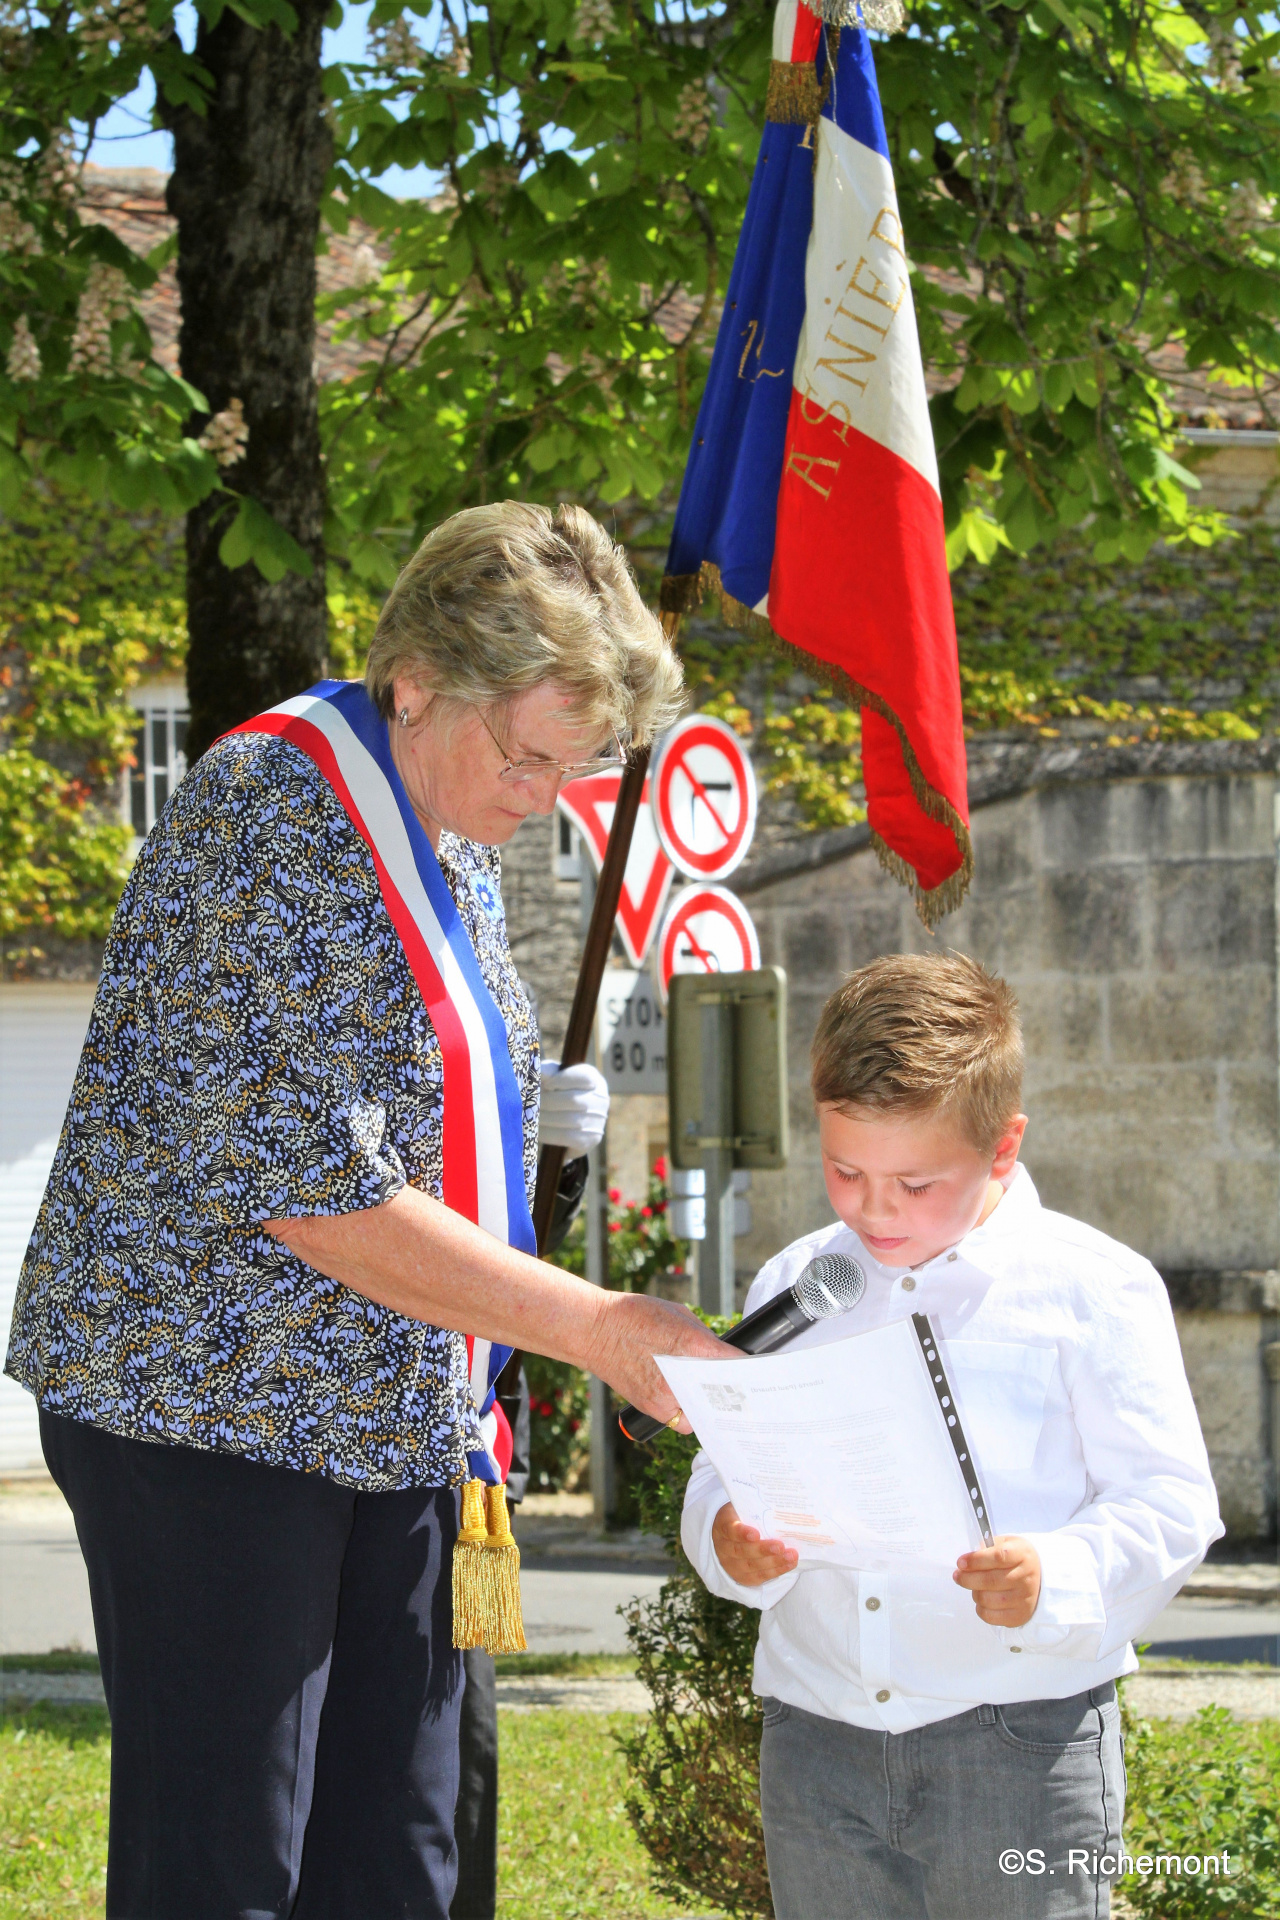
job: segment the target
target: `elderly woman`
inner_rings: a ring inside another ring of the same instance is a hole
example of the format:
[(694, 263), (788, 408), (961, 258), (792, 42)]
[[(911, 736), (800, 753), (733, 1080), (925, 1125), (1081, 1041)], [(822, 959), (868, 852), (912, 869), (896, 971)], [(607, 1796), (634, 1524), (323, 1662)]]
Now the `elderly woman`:
[(488, 1404), (498, 1342), (573, 1362), (664, 1419), (675, 1411), (652, 1355), (715, 1350), (694, 1317), (666, 1303), (594, 1289), (533, 1259), (528, 1207), (539, 1136), (537, 1035), (507, 947), (496, 853), (529, 813), (551, 811), (561, 783), (647, 740), (675, 714), (680, 671), (615, 547), (584, 511), (507, 504), (463, 512), (431, 533), (402, 574), (380, 618), (363, 688), (328, 683), (215, 744), (189, 773), (139, 856), (117, 914), (59, 1151), (23, 1270), (7, 1368), (38, 1396), (45, 1458), (72, 1507), (87, 1567), (113, 1736), (107, 1914), (123, 1920), (444, 1919), (453, 1887), (461, 1663), (453, 1645), (449, 1575), (463, 1481), (495, 1478), (503, 1446)]

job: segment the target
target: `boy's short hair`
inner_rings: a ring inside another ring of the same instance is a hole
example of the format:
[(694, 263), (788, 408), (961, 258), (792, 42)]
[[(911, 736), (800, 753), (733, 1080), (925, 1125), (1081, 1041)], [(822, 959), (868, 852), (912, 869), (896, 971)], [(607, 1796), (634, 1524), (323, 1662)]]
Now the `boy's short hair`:
[(1006, 982), (969, 958), (958, 954), (887, 955), (850, 974), (822, 1009), (812, 1047), (812, 1090), (815, 1103), (887, 1113), (952, 1115), (970, 1142), (982, 1152), (994, 1151), (1004, 1129), (1020, 1108), (1024, 1054), (1016, 996)]

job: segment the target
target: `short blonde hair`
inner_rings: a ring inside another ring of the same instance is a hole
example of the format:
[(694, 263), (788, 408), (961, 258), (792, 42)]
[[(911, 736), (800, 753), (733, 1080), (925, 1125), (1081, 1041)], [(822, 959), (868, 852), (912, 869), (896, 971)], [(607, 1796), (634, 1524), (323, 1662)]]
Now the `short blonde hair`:
[(1016, 997), (1008, 984), (973, 960), (959, 954), (899, 955), (885, 956), (850, 974), (822, 1010), (812, 1048), (812, 1088), (815, 1102), (849, 1110), (954, 1116), (971, 1145), (991, 1153), (1021, 1105), (1024, 1050)]
[(492, 708), (548, 681), (567, 692), (583, 720), (644, 746), (678, 717), (683, 691), (681, 666), (658, 620), (641, 599), (624, 553), (584, 508), (562, 505), (553, 512), (543, 506), (506, 501), (460, 511), (433, 529), (401, 572), (380, 615), (366, 665), (366, 687), (383, 716), (391, 716), (394, 680), (405, 675), (451, 700)]

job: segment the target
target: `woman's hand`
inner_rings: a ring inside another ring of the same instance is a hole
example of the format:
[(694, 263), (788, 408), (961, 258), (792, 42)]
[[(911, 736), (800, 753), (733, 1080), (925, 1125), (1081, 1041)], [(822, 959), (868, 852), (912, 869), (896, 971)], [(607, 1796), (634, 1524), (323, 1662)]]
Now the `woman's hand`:
[(641, 1410), (666, 1422), (678, 1413), (675, 1401), (653, 1360), (654, 1353), (696, 1355), (716, 1360), (735, 1357), (685, 1308), (646, 1296), (609, 1292), (517, 1251), (422, 1192), (408, 1186), (386, 1203), (358, 1213), (268, 1221), (262, 1228), (310, 1266), (372, 1300), (407, 1316), (577, 1365), (603, 1379)]
[(642, 1294), (613, 1292), (590, 1288), (604, 1308), (596, 1357), (579, 1363), (606, 1381), (633, 1406), (667, 1423), (678, 1417), (677, 1430), (686, 1434), (691, 1431), (653, 1357), (657, 1354), (722, 1359), (741, 1357), (709, 1333), (689, 1308)]
[(785, 1545), (782, 1541), (764, 1539), (758, 1530), (741, 1521), (732, 1503), (726, 1503), (719, 1510), (713, 1523), (712, 1540), (717, 1559), (726, 1574), (739, 1585), (752, 1587), (764, 1584), (793, 1570), (798, 1564), (798, 1551)]

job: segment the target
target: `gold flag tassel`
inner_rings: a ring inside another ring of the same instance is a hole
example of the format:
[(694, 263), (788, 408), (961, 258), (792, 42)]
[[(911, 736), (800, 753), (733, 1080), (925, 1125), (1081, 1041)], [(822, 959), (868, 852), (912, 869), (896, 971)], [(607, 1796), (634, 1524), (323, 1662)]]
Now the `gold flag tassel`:
[(452, 1572), (454, 1646), (464, 1650), (483, 1645), (490, 1655), (528, 1650), (523, 1628), (519, 1581), (519, 1551), (510, 1527), (504, 1488), (472, 1479), (462, 1489), (462, 1525), (455, 1545)]

